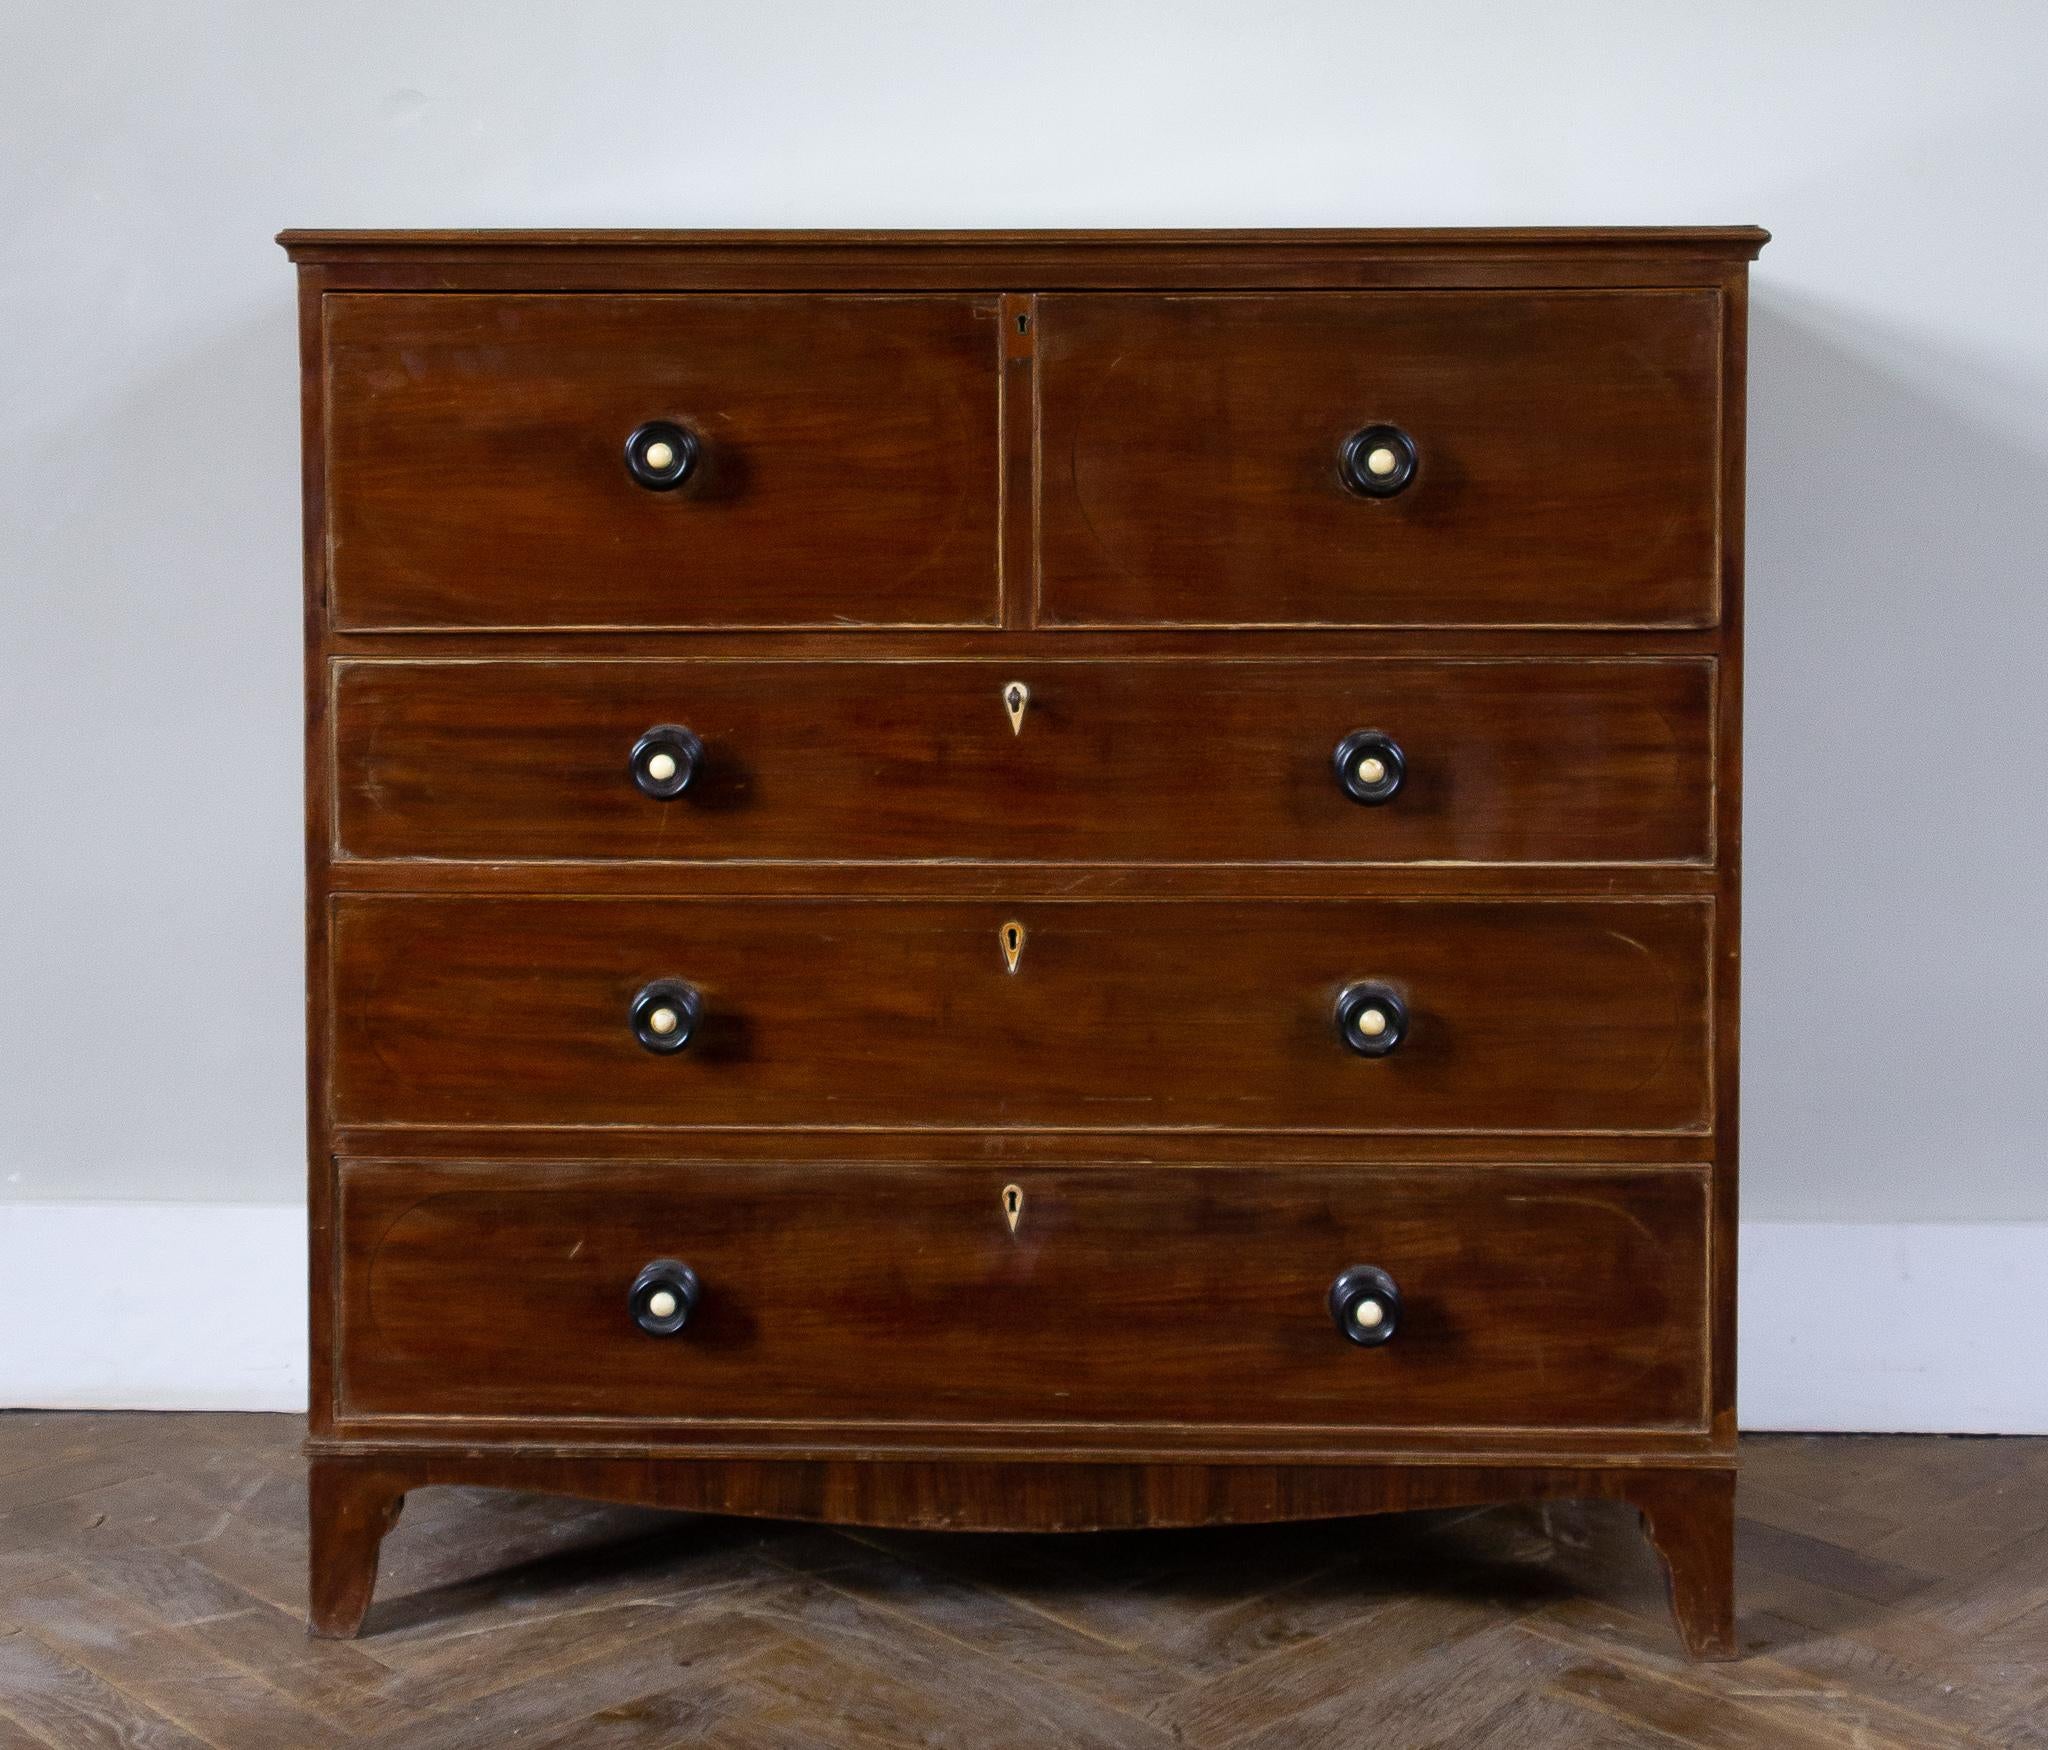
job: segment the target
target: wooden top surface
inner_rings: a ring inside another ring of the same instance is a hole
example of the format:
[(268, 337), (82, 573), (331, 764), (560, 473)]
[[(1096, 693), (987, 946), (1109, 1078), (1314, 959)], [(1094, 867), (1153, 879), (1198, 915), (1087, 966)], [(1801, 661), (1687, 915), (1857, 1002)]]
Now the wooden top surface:
[(935, 252), (1094, 251), (1139, 248), (1387, 254), (1471, 253), (1514, 254), (1558, 252), (1718, 254), (1752, 260), (1770, 237), (1756, 226), (1687, 227), (1637, 226), (1629, 227), (928, 230), (490, 229), (286, 229), (276, 239), (296, 261), (366, 253), (527, 251), (535, 248), (674, 251), (864, 251), (879, 248)]

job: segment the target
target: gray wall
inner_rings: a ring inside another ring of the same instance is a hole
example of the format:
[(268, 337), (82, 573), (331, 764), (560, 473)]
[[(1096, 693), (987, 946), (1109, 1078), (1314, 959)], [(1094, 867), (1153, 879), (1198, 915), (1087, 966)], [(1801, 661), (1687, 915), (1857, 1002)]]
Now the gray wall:
[(2047, 1217), (2043, 863), (2048, 605), (2048, 323), (2042, 313), (2048, 138), (2039, 121), (2048, 11), (2035, 5), (1245, 4), (611, 4), (16, 4), (0, 11), (0, 1197), (292, 1200), (300, 1178), (296, 428), (291, 276), (269, 235), (293, 225), (1142, 225), (1761, 221), (1778, 232), (1756, 279), (1753, 361), (1746, 1214), (1850, 1219)]

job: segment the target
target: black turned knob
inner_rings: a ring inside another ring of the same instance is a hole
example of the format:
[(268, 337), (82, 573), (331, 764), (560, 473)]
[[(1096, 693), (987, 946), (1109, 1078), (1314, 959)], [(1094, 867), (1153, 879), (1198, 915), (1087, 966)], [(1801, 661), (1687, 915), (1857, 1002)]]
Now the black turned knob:
[(1340, 453), (1340, 475), (1347, 488), (1360, 496), (1389, 498), (1403, 491), (1414, 479), (1419, 463), (1419, 453), (1412, 437), (1394, 425), (1376, 424), (1361, 429), (1346, 440)]
[(1330, 1286), (1327, 1303), (1334, 1323), (1346, 1339), (1361, 1346), (1379, 1346), (1391, 1340), (1398, 1331), (1401, 1313), (1401, 1294), (1391, 1275), (1379, 1268), (1365, 1264), (1344, 1269)]
[(649, 421), (634, 429), (625, 445), (626, 469), (637, 484), (649, 490), (666, 491), (681, 486), (694, 471), (700, 456), (700, 443), (694, 433), (671, 421)]
[(1340, 786), (1352, 800), (1369, 806), (1390, 802), (1400, 791), (1405, 781), (1405, 758), (1399, 745), (1389, 736), (1375, 730), (1359, 730), (1345, 736), (1334, 749), (1333, 766)]
[(634, 996), (628, 1016), (635, 1039), (648, 1051), (663, 1055), (682, 1051), (689, 1043), (702, 1014), (702, 998), (695, 988), (679, 980), (666, 979), (649, 982)]
[(1384, 1057), (1396, 1049), (1404, 1039), (1408, 1023), (1408, 1011), (1400, 996), (1386, 984), (1367, 980), (1346, 986), (1337, 998), (1336, 1019), (1340, 1039), (1351, 1051), (1366, 1057)]
[(680, 797), (694, 782), (705, 753), (701, 740), (689, 729), (679, 725), (658, 725), (646, 731), (634, 744), (630, 758), (630, 771), (633, 783), (647, 797), (665, 801)]
[(695, 1271), (688, 1265), (668, 1258), (647, 1263), (633, 1282), (629, 1295), (629, 1308), (635, 1322), (647, 1333), (669, 1337), (683, 1329), (701, 1297), (701, 1284)]

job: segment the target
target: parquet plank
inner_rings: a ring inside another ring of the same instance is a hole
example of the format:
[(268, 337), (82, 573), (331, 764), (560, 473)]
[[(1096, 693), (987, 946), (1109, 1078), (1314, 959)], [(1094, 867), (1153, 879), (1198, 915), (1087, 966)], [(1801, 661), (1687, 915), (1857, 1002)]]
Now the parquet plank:
[(1902, 1528), (1891, 1518), (1856, 1511), (1833, 1499), (1816, 1500), (1796, 1490), (1775, 1487), (1767, 1481), (1744, 1474), (1738, 1483), (1738, 1516), (1771, 1527), (1873, 1552), (1882, 1548), (1884, 1540), (1898, 1533)]
[(159, 1471), (136, 1475), (82, 1493), (61, 1495), (18, 1508), (0, 1521), (5, 1533), (24, 1542), (64, 1546), (74, 1551), (90, 1548), (125, 1548), (139, 1542), (157, 1544), (204, 1542), (220, 1534), (237, 1515), (234, 1507), (213, 1501), (186, 1486), (180, 1478)]
[(159, 1432), (163, 1417), (144, 1412), (94, 1412), (86, 1416), (75, 1412), (10, 1410), (0, 1412), (5, 1419), (6, 1438), (0, 1441), (0, 1479), (28, 1469), (75, 1464), (112, 1453), (116, 1448)]
[(1985, 1482), (1930, 1506), (1892, 1534), (1861, 1545), (1872, 1555), (1954, 1579), (2000, 1563), (2017, 1541), (2048, 1528), (2048, 1453), (2042, 1453), (2030, 1464), (2016, 1465)]
[(766, 1743), (788, 1750), (789, 1738), (755, 1739), (750, 1736), (750, 1719), (759, 1713), (759, 1700), (745, 1688), (746, 1661), (737, 1661), (733, 1669), (714, 1673), (695, 1673), (686, 1689), (665, 1688), (641, 1697), (609, 1705), (568, 1726), (533, 1739), (529, 1750), (671, 1750), (680, 1745)]
[(722, 1590), (780, 1572), (769, 1565), (746, 1527), (668, 1517), (635, 1535), (618, 1535), (616, 1527), (599, 1521), (581, 1527), (584, 1536), (533, 1552), (531, 1544), (505, 1566), (476, 1572), (480, 1549), (488, 1561), (491, 1544), (471, 1545), (457, 1573), (442, 1564), (392, 1578), (385, 1597), (372, 1607), (370, 1641), (388, 1661), (427, 1682), (452, 1650), (465, 1657), (494, 1656), (500, 1642), (510, 1656), (522, 1636), (585, 1612), (642, 1602), (692, 1604), (714, 1600)]
[[(2006, 1712), (2022, 1688), (2005, 1688), (2000, 1681), (1987, 1682), (1953, 1664), (1942, 1662), (1932, 1670), (1920, 1659), (1900, 1656), (1850, 1635), (1816, 1635), (1785, 1619), (1763, 1615), (1745, 1620), (1754, 1640), (1779, 1665), (1800, 1673), (1831, 1696), (1863, 1698), (1966, 1735)], [(2007, 1671), (2017, 1684), (2021, 1673)]]
[(2006, 1626), (1994, 1639), (2002, 1644), (1993, 1649), (1992, 1657), (2008, 1657), (2031, 1676), (2017, 1680), (2011, 1693), (2017, 1697), (2011, 1709), (1997, 1713), (1984, 1735), (1987, 1742), (2004, 1750), (2048, 1750), (2048, 1605)]
[(1369, 1706), (1376, 1687), (1407, 1665), (1494, 1627), (1484, 1609), (1460, 1601), (1418, 1597), (1389, 1599), (1334, 1632), (1282, 1650), (1195, 1685), (1152, 1710), (1149, 1717), (1181, 1742), (1204, 1746), (1232, 1744), (1333, 1704)]
[(0, 1696), (0, 1750), (48, 1750), (52, 1740), (34, 1734), (7, 1713), (4, 1696)]
[(1691, 1665), (1633, 1617), (1587, 1602), (1528, 1623), (1528, 1631), (1574, 1650), (1580, 1656), (1579, 1677), (1567, 1672), (1554, 1687), (1620, 1718), (1669, 1732), (1713, 1750), (1724, 1744), (1784, 1745), (1790, 1750), (1810, 1745), (1911, 1746), (1916, 1750), (1966, 1750), (1968, 1736), (1912, 1708), (1900, 1706), (1871, 1691), (1836, 1685), (1777, 1659), (1753, 1632), (1745, 1636), (1746, 1655), (1737, 1673)]
[(474, 1704), (508, 1686), (579, 1667), (643, 1640), (697, 1633), (704, 1621), (730, 1615), (733, 1592), (746, 1582), (728, 1582), (709, 1595), (694, 1597), (686, 1586), (660, 1595), (638, 1594), (614, 1602), (540, 1613), (472, 1635), (459, 1635), (437, 1645), (432, 1657), (411, 1662), (395, 1680), (393, 1692), (412, 1705), (441, 1710)]
[(78, 1548), (57, 1550), (68, 1572), (152, 1626), (181, 1628), (266, 1607), (281, 1623), (294, 1621), (286, 1612), (262, 1605), (260, 1601), (184, 1549), (167, 1549), (144, 1543), (104, 1545), (96, 1539)]
[(1480, 1724), (1499, 1712), (1504, 1697), (1524, 1702), (1536, 1692), (1558, 1659), (1557, 1649), (1521, 1633), (1513, 1622), (1496, 1622), (1470, 1635), (1442, 1643), (1408, 1659), (1363, 1690), (1351, 1689), (1227, 1742), (1233, 1750), (1353, 1750), (1365, 1729), (1376, 1743), (1397, 1744), (1423, 1750), (1463, 1746)]
[(991, 1743), (1032, 1742), (1017, 1719), (1001, 1707), (977, 1708), (955, 1688), (927, 1691), (798, 1635), (780, 1641), (749, 1670), (741, 1696), (752, 1729), (772, 1742), (829, 1744), (855, 1750), (904, 1750), (915, 1745), (937, 1750), (966, 1750)]
[(188, 1632), (218, 1660), (261, 1679), (303, 1709), (354, 1738), (369, 1738), (390, 1733), (419, 1716), (396, 1691), (391, 1672), (373, 1657), (345, 1644), (308, 1640), (300, 1622), (262, 1605), (232, 1616), (214, 1617), (193, 1625)]
[(257, 1601), (182, 1551), (136, 1546), (123, 1550), (95, 1551), (69, 1573), (100, 1599), (108, 1621), (140, 1618), (165, 1629), (175, 1629), (205, 1648), (218, 1666), (256, 1678), (331, 1726), (365, 1736), (391, 1729), (413, 1715), (394, 1698), (394, 1674), (369, 1651), (351, 1644), (309, 1641), (299, 1618)]
[(58, 1750), (187, 1750), (206, 1743), (133, 1699), (95, 1673), (62, 1657), (23, 1631), (0, 1633), (0, 1714), (36, 1743)]
[(1602, 1712), (1554, 1690), (1519, 1692), (1504, 1698), (1492, 1714), (1474, 1724), (1457, 1742), (1457, 1750), (1684, 1750), (1685, 1741), (1647, 1725)]
[(1846, 1750), (1936, 1750), (1936, 1740), (1875, 1735), (1812, 1713), (1799, 1714), (1784, 1708), (1766, 1708), (1739, 1697), (1705, 1695), (1678, 1684), (1645, 1681), (1641, 1675), (1614, 1665), (1589, 1663), (1569, 1671), (1559, 1680), (1558, 1692), (1631, 1725), (1658, 1731), (1693, 1750)]
[(75, 1456), (62, 1455), (0, 1475), (0, 1533), (14, 1535), (13, 1521), (27, 1509), (69, 1501), (123, 1482), (155, 1474), (144, 1450), (125, 1442), (109, 1451), (84, 1451)]
[(1895, 1606), (1937, 1585), (1936, 1577), (1811, 1536), (1752, 1520), (1738, 1521), (1737, 1548), (1741, 1560), (1789, 1573), (1878, 1604)]
[(987, 1744), (1000, 1732), (1040, 1750), (1113, 1744), (1168, 1746), (1173, 1740), (1132, 1717), (1067, 1687), (1048, 1684), (994, 1655), (841, 1590), (829, 1578), (797, 1577), (790, 1585), (747, 1607), (747, 1614), (780, 1630), (796, 1646), (777, 1652), (749, 1675), (752, 1683), (788, 1699), (825, 1692), (817, 1687), (819, 1661), (828, 1661), (849, 1686), (834, 1705), (848, 1709), (860, 1698), (861, 1710), (844, 1716), (850, 1727), (879, 1738), (898, 1730), (875, 1710), (873, 1695), (905, 1691), (917, 1698), (904, 1717), (917, 1722), (915, 1743)]
[[(2003, 1727), (2028, 1718), (2048, 1737), (2048, 1533), (2036, 1533), (2011, 1544), (1997, 1562), (1985, 1565), (1975, 1577), (1952, 1582), (1914, 1601), (1909, 1610), (1871, 1617), (1838, 1638), (1848, 1657), (1873, 1652), (1885, 1672), (1912, 1673), (1921, 1688), (1953, 1697), (1981, 1697), (1986, 1717)], [(1818, 1648), (1809, 1657), (1826, 1656)]]
[(20, 1638), (31, 1637), (63, 1661), (86, 1672), (150, 1714), (169, 1720), (200, 1741), (230, 1750), (269, 1742), (291, 1744), (295, 1750), (325, 1750), (354, 1741), (354, 1734), (320, 1719), (258, 1675), (206, 1655), (205, 1645), (183, 1630), (153, 1624), (143, 1611), (66, 1573), (48, 1575), (11, 1607), (28, 1620)]
[(1938, 1503), (1955, 1500), (2002, 1479), (2026, 1472), (2033, 1462), (2040, 1442), (1979, 1437), (1926, 1438), (1888, 1435), (1871, 1439), (1872, 1451), (1840, 1491), (1844, 1507), (1893, 1519), (1904, 1525), (1920, 1520)]
[(702, 1617), (681, 1619), (672, 1630), (607, 1648), (577, 1664), (526, 1676), (475, 1700), (437, 1710), (427, 1722), (372, 1741), (399, 1750), (475, 1750), (478, 1745), (529, 1745), (548, 1740), (579, 1745), (589, 1722), (615, 1711), (646, 1708), (649, 1696), (701, 1694), (730, 1679), (760, 1655), (770, 1637), (745, 1619), (710, 1613)]
[(877, 1552), (866, 1562), (830, 1571), (829, 1583), (864, 1603), (898, 1615), (928, 1631), (999, 1660), (1037, 1682), (1076, 1690), (1120, 1711), (1132, 1712), (1177, 1692), (1186, 1685), (1185, 1667), (1141, 1649), (1115, 1645), (1041, 1610), (965, 1579), (946, 1567), (919, 1566)]

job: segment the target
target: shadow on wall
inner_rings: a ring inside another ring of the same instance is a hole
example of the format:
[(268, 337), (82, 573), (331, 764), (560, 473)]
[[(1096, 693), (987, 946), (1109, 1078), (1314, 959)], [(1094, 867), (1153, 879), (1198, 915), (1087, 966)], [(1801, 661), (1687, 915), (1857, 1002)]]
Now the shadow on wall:
[[(7, 1005), (0, 1022), (0, 1197), (296, 1199), (303, 1175), (299, 465), (295, 312), (289, 278), (279, 267), (260, 307), (191, 352), (146, 351), (146, 334), (77, 362), (75, 390), (50, 421), (8, 425), (0, 539), (9, 555), (6, 648), (0, 648), (0, 717), (11, 750), (0, 805), (21, 830), (8, 844)], [(168, 321), (154, 331), (183, 348), (191, 336)]]
[(2039, 1059), (2048, 1028), (2048, 806), (2036, 766), (2048, 748), (2048, 444), (2001, 428), (1993, 410), (2012, 403), (2011, 385), (1858, 315), (1761, 287), (1752, 308), (1747, 650), (1743, 1136), (1745, 1215), (1795, 1219), (2048, 1220), (2048, 1186), (2033, 1152), (2048, 1129), (2048, 1078)]

